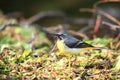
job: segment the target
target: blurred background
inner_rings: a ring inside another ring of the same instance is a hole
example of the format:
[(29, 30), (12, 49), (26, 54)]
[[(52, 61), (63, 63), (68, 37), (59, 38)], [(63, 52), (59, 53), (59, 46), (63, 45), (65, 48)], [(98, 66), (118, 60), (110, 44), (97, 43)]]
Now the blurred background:
[[(1, 10), (3, 14), (10, 15), (11, 18), (11, 14), (16, 13), (16, 11), (18, 16), (20, 12), (20, 16), (24, 17), (26, 19), (30, 18), (30, 17), (35, 15), (41, 12), (50, 11), (60, 11), (64, 13), (65, 13), (65, 14), (68, 18), (70, 20), (74, 21), (74, 19), (87, 18), (91, 18), (92, 14), (93, 15), (92, 13), (82, 12), (79, 11), (80, 8), (93, 8), (94, 3), (95, 3), (100, 0), (9, 0), (11, 1), (5, 0), (1, 0), (0, 3), (0, 10)], [(38, 21), (34, 22), (42, 26), (47, 26), (47, 27), (51, 26), (55, 26), (61, 24), (66, 24), (65, 20), (65, 19), (50, 17), (49, 19), (47, 16), (47, 18), (36, 20)], [(70, 29), (78, 30), (83, 27), (88, 25), (89, 24), (83, 25), (79, 24), (75, 25), (77, 24), (71, 24), (70, 23), (72, 22), (67, 23), (68, 24), (70, 24), (71, 25), (69, 25)], [(87, 23), (89, 22), (85, 22)]]
[(93, 4), (99, 0), (1, 0), (0, 3), (0, 8), (4, 13), (8, 13), (18, 11), (22, 12), (25, 16), (25, 17), (29, 17), (36, 14), (37, 13), (43, 11), (48, 11), (52, 10), (53, 12), (53, 10), (62, 11), (66, 13), (72, 17), (76, 17), (80, 16), (82, 17), (86, 15), (87, 16), (89, 16), (89, 14), (81, 13), (79, 12), (79, 8), (89, 8), (93, 7)]
[[(91, 28), (83, 31), (87, 31), (84, 33), (87, 33), (88, 31), (86, 30), (89, 30), (90, 33), (91, 29), (93, 31), (92, 27), (93, 28), (95, 26), (96, 16), (98, 15), (94, 15), (93, 17), (93, 13), (85, 12), (80, 12), (80, 8), (93, 8), (93, 6), (96, 2), (100, 1), (104, 1), (102, 0), (8, 0), (1, 0), (0, 3), (0, 9), (3, 14), (6, 15), (11, 18), (12, 15), (16, 16), (16, 14), (17, 12), (17, 16), (20, 17), (20, 21), (24, 22), (25, 21), (29, 23), (31, 17), (37, 14), (49, 11), (59, 11), (65, 13), (63, 14), (59, 14), (63, 16), (57, 17), (53, 17), (54, 15), (50, 17), (39, 18), (34, 21), (33, 22), (45, 27), (52, 27), (60, 25), (67, 25), (70, 29), (79, 31), (79, 30), (90, 27)], [(120, 9), (120, 3), (113, 5), (113, 3), (108, 3), (108, 6), (106, 2), (105, 4), (101, 5), (101, 4), (97, 6), (96, 10), (101, 10), (111, 15), (119, 20), (120, 20), (119, 14), (118, 13), (120, 12), (119, 7)], [(102, 15), (102, 20), (105, 21), (109, 21), (107, 22), (114, 23), (111, 20), (103, 16)], [(103, 31), (107, 33), (107, 29), (109, 33), (109, 30), (104, 27), (101, 27), (106, 30), (101, 30), (103, 33)], [(117, 34), (119, 31), (118, 29)], [(16, 17), (14, 18), (18, 19)], [(101, 33), (100, 31), (99, 35)], [(58, 15), (57, 13), (56, 15)], [(94, 20), (91, 20), (92, 19)]]

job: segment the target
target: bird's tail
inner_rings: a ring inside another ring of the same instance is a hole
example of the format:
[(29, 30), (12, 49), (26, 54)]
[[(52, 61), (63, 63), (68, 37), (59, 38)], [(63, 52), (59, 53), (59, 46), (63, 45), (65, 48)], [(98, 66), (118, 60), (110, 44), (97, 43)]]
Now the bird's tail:
[(95, 47), (94, 50), (97, 50), (101, 52), (104, 51), (109, 51), (116, 52), (116, 51), (108, 48), (102, 47)]

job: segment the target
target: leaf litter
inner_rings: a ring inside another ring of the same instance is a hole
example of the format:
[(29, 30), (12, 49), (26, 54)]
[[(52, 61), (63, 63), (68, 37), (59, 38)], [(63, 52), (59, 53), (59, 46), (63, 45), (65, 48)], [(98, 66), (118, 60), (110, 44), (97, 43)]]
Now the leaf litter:
[[(28, 27), (28, 28), (21, 26), (17, 26), (13, 27), (9, 26), (2, 30), (0, 32), (0, 78), (3, 79), (22, 79), (37, 80), (35, 79), (41, 80), (39, 79), (46, 80), (44, 79), (51, 80), (74, 80), (83, 79), (81, 80), (88, 79), (86, 80), (110, 79), (108, 80), (120, 79), (120, 66), (120, 56), (119, 58), (120, 52), (120, 48), (115, 46), (117, 41), (114, 40), (114, 38), (98, 38), (100, 37), (91, 40), (85, 39), (84, 41), (88, 43), (97, 47), (104, 47), (108, 49), (106, 49), (101, 51), (83, 52), (82, 51), (80, 55), (73, 55), (70, 60), (71, 63), (69, 68), (69, 64), (68, 56), (62, 54), (57, 50), (51, 52), (52, 46), (54, 45), (52, 41), (48, 38), (46, 33), (41, 31), (37, 31), (39, 30), (34, 27)], [(4, 25), (1, 18), (0, 23)], [(16, 20), (13, 20), (13, 22), (17, 24)], [(5, 19), (5, 24), (7, 21), (7, 19)]]

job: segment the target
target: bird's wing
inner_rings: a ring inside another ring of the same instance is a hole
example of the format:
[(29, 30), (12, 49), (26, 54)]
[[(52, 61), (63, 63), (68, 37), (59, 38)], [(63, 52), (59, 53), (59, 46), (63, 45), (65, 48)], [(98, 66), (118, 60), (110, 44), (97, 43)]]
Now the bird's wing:
[(74, 48), (82, 48), (91, 47), (95, 47), (91, 45), (82, 41), (80, 41), (76, 43), (73, 47)]
[(73, 48), (77, 42), (78, 41), (66, 40), (64, 41), (65, 43), (69, 48)]
[(68, 41), (64, 43), (70, 48), (84, 48), (89, 47), (93, 47), (93, 46), (82, 41), (73, 41), (69, 40), (71, 41), (66, 40)]
[(80, 48), (93, 47), (93, 46), (82, 41), (72, 36), (67, 34), (67, 36), (62, 36), (64, 40), (64, 43), (70, 48)]
[(66, 36), (68, 37), (64, 39), (64, 43), (70, 48), (71, 48), (76, 45), (79, 41), (78, 39), (71, 36)]

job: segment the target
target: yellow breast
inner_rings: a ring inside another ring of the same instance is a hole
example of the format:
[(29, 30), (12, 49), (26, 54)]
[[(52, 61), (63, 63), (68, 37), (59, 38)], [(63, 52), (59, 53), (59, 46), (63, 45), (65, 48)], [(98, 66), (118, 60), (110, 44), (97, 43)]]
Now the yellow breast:
[(94, 49), (94, 47), (90, 47), (82, 48), (71, 48), (67, 47), (64, 43), (64, 40), (58, 40), (57, 42), (57, 46), (60, 52), (66, 55), (75, 55), (80, 54), (80, 55), (84, 53), (85, 52), (92, 52)]
[(71, 48), (67, 47), (64, 43), (64, 40), (58, 40), (57, 42), (57, 46), (60, 52), (64, 54), (71, 55), (79, 54), (81, 50), (80, 48)]

